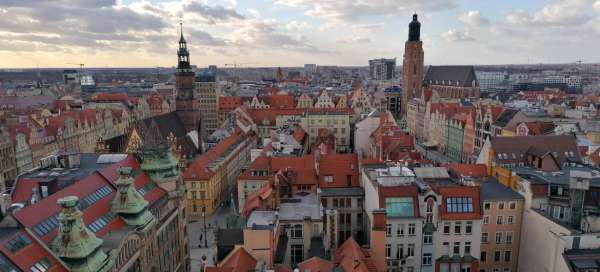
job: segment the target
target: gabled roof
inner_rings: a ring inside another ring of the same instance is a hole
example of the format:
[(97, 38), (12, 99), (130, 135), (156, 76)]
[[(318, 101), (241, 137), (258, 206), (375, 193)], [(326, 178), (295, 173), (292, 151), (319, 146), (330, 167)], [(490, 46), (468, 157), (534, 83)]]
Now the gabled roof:
[[(430, 85), (450, 85), (464, 87), (471, 87), (474, 80), (477, 80), (474, 69), (474, 66), (430, 66), (425, 76), (425, 82)], [(456, 85), (457, 80), (460, 84)], [(452, 84), (448, 84), (451, 80)], [(445, 83), (441, 84), (443, 80)]]
[(514, 109), (505, 109), (498, 117), (493, 123), (495, 126), (504, 127), (512, 120), (519, 111)]
[(209, 166), (218, 158), (223, 155), (228, 151), (235, 145), (243, 141), (246, 136), (241, 131), (237, 131), (230, 136), (224, 139), (220, 142), (214, 147), (207, 152), (202, 154), (196, 158), (186, 170), (183, 174), (183, 180), (206, 180), (211, 178), (215, 174), (214, 169), (210, 169)]
[(345, 271), (364, 272), (376, 272), (377, 269), (371, 257), (369, 250), (362, 248), (351, 236), (341, 245), (335, 250), (335, 263)]
[(539, 135), (536, 136), (491, 137), (491, 147), (494, 151), (495, 155), (494, 159), (498, 162), (503, 163), (516, 163), (523, 162), (525, 154), (540, 155), (551, 152), (561, 166), (566, 160), (575, 161), (582, 161), (577, 147), (575, 138), (569, 135)]
[(333, 271), (334, 267), (334, 266), (333, 262), (317, 257), (311, 257), (311, 258), (302, 262), (298, 264), (300, 271), (321, 272), (328, 272)]
[(205, 272), (242, 272), (253, 271), (258, 263), (256, 259), (251, 255), (242, 247), (237, 247), (216, 267), (206, 267)]

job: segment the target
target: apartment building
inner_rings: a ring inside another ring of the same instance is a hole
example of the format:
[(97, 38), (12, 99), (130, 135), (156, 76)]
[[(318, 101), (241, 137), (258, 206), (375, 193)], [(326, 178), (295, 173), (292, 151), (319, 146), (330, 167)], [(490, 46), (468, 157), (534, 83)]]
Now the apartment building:
[(183, 179), (187, 190), (187, 195), (186, 199), (187, 206), (186, 210), (188, 216), (194, 217), (203, 215), (202, 213), (212, 214), (221, 202), (230, 200), (237, 183), (237, 178), (241, 172), (241, 168), (250, 162), (250, 150), (256, 147), (257, 143), (257, 138), (253, 133), (246, 134), (238, 130), (234, 132), (231, 136), (225, 139), (212, 149), (196, 158), (186, 170), (183, 175)]
[(372, 232), (369, 237), (372, 248), (383, 247), (387, 271), (462, 271), (478, 271), (479, 266), (481, 223), (479, 191), (478, 186), (462, 186), (450, 180), (424, 181), (416, 176), (409, 168), (403, 166), (367, 165), (362, 170), (363, 183), (365, 190), (365, 209), (368, 219), (367, 225), (370, 228), (378, 224), (373, 211), (385, 209), (385, 239), (381, 242)]
[(315, 108), (313, 109), (308, 109), (305, 113), (301, 120), (300, 125), (309, 135), (308, 144), (311, 146), (317, 142), (320, 130), (325, 130), (331, 133), (335, 136), (335, 144), (336, 152), (346, 152), (350, 151), (351, 140), (350, 136), (351, 134), (350, 117), (353, 111), (349, 109), (328, 109), (324, 108), (320, 109)]
[(511, 189), (499, 183), (495, 178), (480, 182), (483, 219), (481, 237), (480, 272), (517, 272), (522, 221), (524, 201), (524, 197)]

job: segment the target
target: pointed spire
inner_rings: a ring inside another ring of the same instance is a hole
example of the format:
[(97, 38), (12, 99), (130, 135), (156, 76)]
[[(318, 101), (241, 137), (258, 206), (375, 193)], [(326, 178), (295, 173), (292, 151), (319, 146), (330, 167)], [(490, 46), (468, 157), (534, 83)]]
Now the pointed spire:
[(151, 149), (156, 149), (165, 145), (165, 142), (161, 134), (155, 119), (153, 118), (152, 117), (151, 122), (144, 132), (144, 138), (143, 142), (144, 148)]
[(183, 23), (181, 19), (180, 22), (180, 42), (185, 42), (184, 36), (183, 33)]

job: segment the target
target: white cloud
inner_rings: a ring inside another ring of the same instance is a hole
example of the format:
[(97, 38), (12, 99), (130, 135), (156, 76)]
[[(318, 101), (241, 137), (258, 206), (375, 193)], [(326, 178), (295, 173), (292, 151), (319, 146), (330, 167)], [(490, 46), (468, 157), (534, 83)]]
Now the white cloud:
[(324, 18), (333, 22), (356, 21), (366, 17), (398, 15), (406, 15), (416, 11), (419, 12), (427, 12), (447, 10), (457, 6), (457, 0), (429, 0), (425, 1), (403, 0), (396, 0), (392, 1), (388, 0), (351, 1), (333, 0), (276, 0), (275, 4), (281, 5), (304, 10), (305, 15)]
[(304, 21), (297, 21), (295, 20), (290, 22), (285, 25), (285, 28), (290, 31), (296, 31), (294, 32), (301, 31), (313, 28), (311, 27), (313, 26)]
[(600, 13), (600, 0), (597, 0), (593, 5), (593, 6), (596, 11), (596, 12)]
[(201, 20), (208, 24), (214, 25), (214, 24), (222, 22), (228, 22), (234, 20), (244, 20), (246, 17), (238, 12), (234, 9), (221, 6), (218, 5), (212, 6), (207, 5), (197, 1), (193, 1), (185, 5), (183, 9), (186, 15), (191, 14), (198, 16)]
[(373, 31), (381, 29), (385, 26), (384, 25), (383, 23), (372, 23), (370, 24), (360, 24), (352, 25), (352, 28), (355, 30), (360, 30)]
[(513, 10), (508, 13), (505, 18), (509, 24), (516, 24), (540, 26), (573, 26), (582, 25), (590, 21), (592, 17), (587, 13), (594, 4), (592, 0), (556, 0), (545, 6), (540, 10), (533, 13), (523, 10)]
[(317, 53), (323, 52), (315, 46), (311, 44), (305, 36), (301, 34), (289, 34), (282, 31), (277, 27), (281, 25), (278, 21), (272, 19), (262, 20), (255, 19), (253, 20), (246, 20), (241, 22), (237, 25), (236, 29), (227, 35), (227, 39), (231, 44), (240, 48), (245, 47), (271, 48), (277, 50), (283, 49), (288, 50), (294, 50)]
[(490, 23), (488, 19), (482, 16), (479, 10), (474, 10), (459, 16), (458, 19), (460, 21), (468, 26), (473, 27), (479, 27), (486, 26)]
[(448, 31), (441, 34), (442, 38), (450, 42), (461, 42), (474, 41), (474, 39), (468, 32), (464, 32), (456, 29), (449, 29)]
[(350, 44), (357, 44), (368, 43), (372, 41), (367, 37), (346, 37), (344, 38), (337, 39), (338, 44), (339, 43)]

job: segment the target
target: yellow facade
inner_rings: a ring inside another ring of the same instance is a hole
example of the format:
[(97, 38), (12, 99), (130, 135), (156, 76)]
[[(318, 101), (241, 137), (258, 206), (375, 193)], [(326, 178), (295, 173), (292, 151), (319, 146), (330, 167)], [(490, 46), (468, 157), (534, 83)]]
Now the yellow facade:
[(203, 208), (207, 215), (214, 213), (221, 201), (226, 197), (226, 193), (224, 192), (225, 178), (224, 172), (222, 169), (218, 169), (216, 173), (208, 180), (191, 180), (186, 182), (186, 205), (188, 217), (198, 217), (202, 216)]
[(516, 191), (518, 180), (519, 182), (519, 176), (514, 173), (511, 169), (495, 165), (493, 161), (495, 154), (494, 150), (490, 147), (487, 165), (488, 167), (488, 174), (497, 178), (499, 182), (505, 186), (510, 188)]

